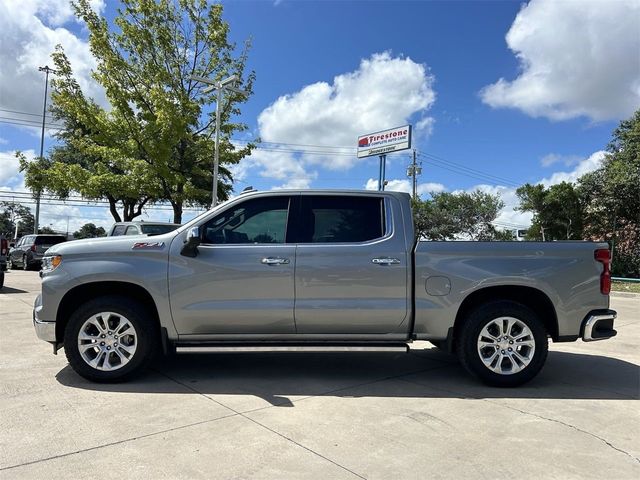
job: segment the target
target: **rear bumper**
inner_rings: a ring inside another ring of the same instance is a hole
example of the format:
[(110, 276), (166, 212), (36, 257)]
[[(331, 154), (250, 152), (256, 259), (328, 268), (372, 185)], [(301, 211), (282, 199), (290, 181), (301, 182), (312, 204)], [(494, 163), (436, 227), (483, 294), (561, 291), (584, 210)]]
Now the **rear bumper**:
[(589, 313), (589, 314), (583, 321), (581, 328), (581, 336), (584, 342), (608, 339), (616, 336), (617, 332), (613, 327), (617, 312), (610, 310), (597, 310)]

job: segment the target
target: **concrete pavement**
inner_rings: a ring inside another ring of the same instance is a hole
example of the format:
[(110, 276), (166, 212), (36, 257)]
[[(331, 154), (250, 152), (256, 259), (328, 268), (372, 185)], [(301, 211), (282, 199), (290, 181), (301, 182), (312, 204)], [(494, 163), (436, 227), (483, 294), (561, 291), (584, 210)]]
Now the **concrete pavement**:
[(160, 362), (146, 375), (127, 384), (101, 385), (85, 382), (68, 367), (63, 351), (53, 357), (50, 346), (36, 339), (31, 322), (31, 306), (39, 288), (37, 272), (8, 272), (0, 300), (0, 478), (222, 478), (381, 478), (491, 478), (508, 476), (522, 478), (597, 478), (636, 479), (640, 477), (640, 347), (640, 297), (612, 297), (612, 308), (619, 311), (617, 338), (595, 343), (552, 344), (544, 371), (527, 386), (508, 390), (485, 387), (467, 375), (453, 358), (419, 342), (409, 354), (226, 354), (181, 356)]

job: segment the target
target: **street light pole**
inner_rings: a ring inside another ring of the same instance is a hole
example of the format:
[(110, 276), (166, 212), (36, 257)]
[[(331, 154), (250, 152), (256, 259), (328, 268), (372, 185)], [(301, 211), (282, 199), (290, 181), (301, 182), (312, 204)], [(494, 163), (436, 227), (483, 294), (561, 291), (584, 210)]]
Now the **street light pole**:
[(214, 81), (207, 78), (193, 75), (188, 78), (195, 81), (210, 85), (201, 91), (204, 93), (208, 93), (212, 91), (217, 91), (216, 104), (216, 119), (214, 153), (214, 160), (212, 184), (212, 201), (211, 206), (216, 207), (218, 200), (217, 192), (218, 188), (219, 152), (219, 143), (221, 116), (221, 106), (224, 98), (224, 94), (227, 90), (248, 96), (248, 92), (236, 88), (231, 85), (241, 80), (236, 74), (219, 81)]
[[(44, 100), (42, 122), (41, 138), (40, 147), (40, 159), (43, 159), (44, 137), (45, 133), (46, 113), (47, 100), (48, 86), (48, 79), (49, 73), (55, 73), (55, 70), (51, 69), (48, 65), (44, 67), (39, 67), (39, 71), (45, 72), (45, 83)], [(39, 220), (40, 208), (40, 202), (41, 192), (39, 189), (36, 193), (36, 208), (34, 222), (34, 229), (33, 233), (36, 234), (38, 233)]]
[(215, 136), (214, 157), (214, 161), (212, 193), (212, 207), (217, 206), (218, 197), (217, 193), (218, 187), (219, 150), (220, 125), (221, 119), (221, 110), (220, 106), (223, 98), (223, 88), (218, 87), (217, 91), (216, 110), (216, 125)]

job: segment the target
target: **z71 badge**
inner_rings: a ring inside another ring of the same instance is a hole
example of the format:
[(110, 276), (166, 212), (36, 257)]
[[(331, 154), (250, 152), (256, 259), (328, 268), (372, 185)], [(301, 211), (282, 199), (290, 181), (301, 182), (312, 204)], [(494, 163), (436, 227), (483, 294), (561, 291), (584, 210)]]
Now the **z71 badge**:
[(132, 247), (132, 249), (162, 249), (164, 246), (164, 242), (136, 242)]

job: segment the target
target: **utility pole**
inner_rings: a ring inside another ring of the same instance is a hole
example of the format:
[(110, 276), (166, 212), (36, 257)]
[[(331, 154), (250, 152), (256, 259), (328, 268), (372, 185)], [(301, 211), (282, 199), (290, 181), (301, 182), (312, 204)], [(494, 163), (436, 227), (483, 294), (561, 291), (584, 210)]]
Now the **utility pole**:
[(236, 74), (220, 81), (216, 81), (206, 78), (192, 75), (188, 78), (195, 81), (210, 85), (201, 91), (204, 93), (208, 93), (212, 91), (217, 91), (216, 104), (216, 121), (214, 153), (214, 159), (212, 185), (212, 199), (211, 208), (216, 207), (218, 200), (217, 196), (218, 182), (219, 158), (219, 143), (221, 116), (221, 106), (224, 94), (227, 90), (248, 96), (248, 92), (236, 88), (231, 86), (240, 80)]
[[(44, 137), (45, 133), (46, 113), (47, 102), (48, 84), (48, 78), (50, 73), (56, 74), (56, 70), (51, 69), (48, 65), (44, 67), (39, 67), (38, 71), (45, 72), (45, 83), (44, 100), (42, 122), (41, 138), (40, 147), (40, 159), (43, 159)], [(40, 208), (40, 202), (41, 192), (39, 189), (36, 193), (36, 208), (34, 222), (34, 229), (33, 233), (36, 234), (38, 233), (39, 220)]]
[(422, 175), (422, 167), (417, 165), (416, 160), (416, 151), (417, 150), (413, 149), (412, 163), (407, 169), (407, 176), (412, 178), (412, 198), (417, 201), (417, 175)]

